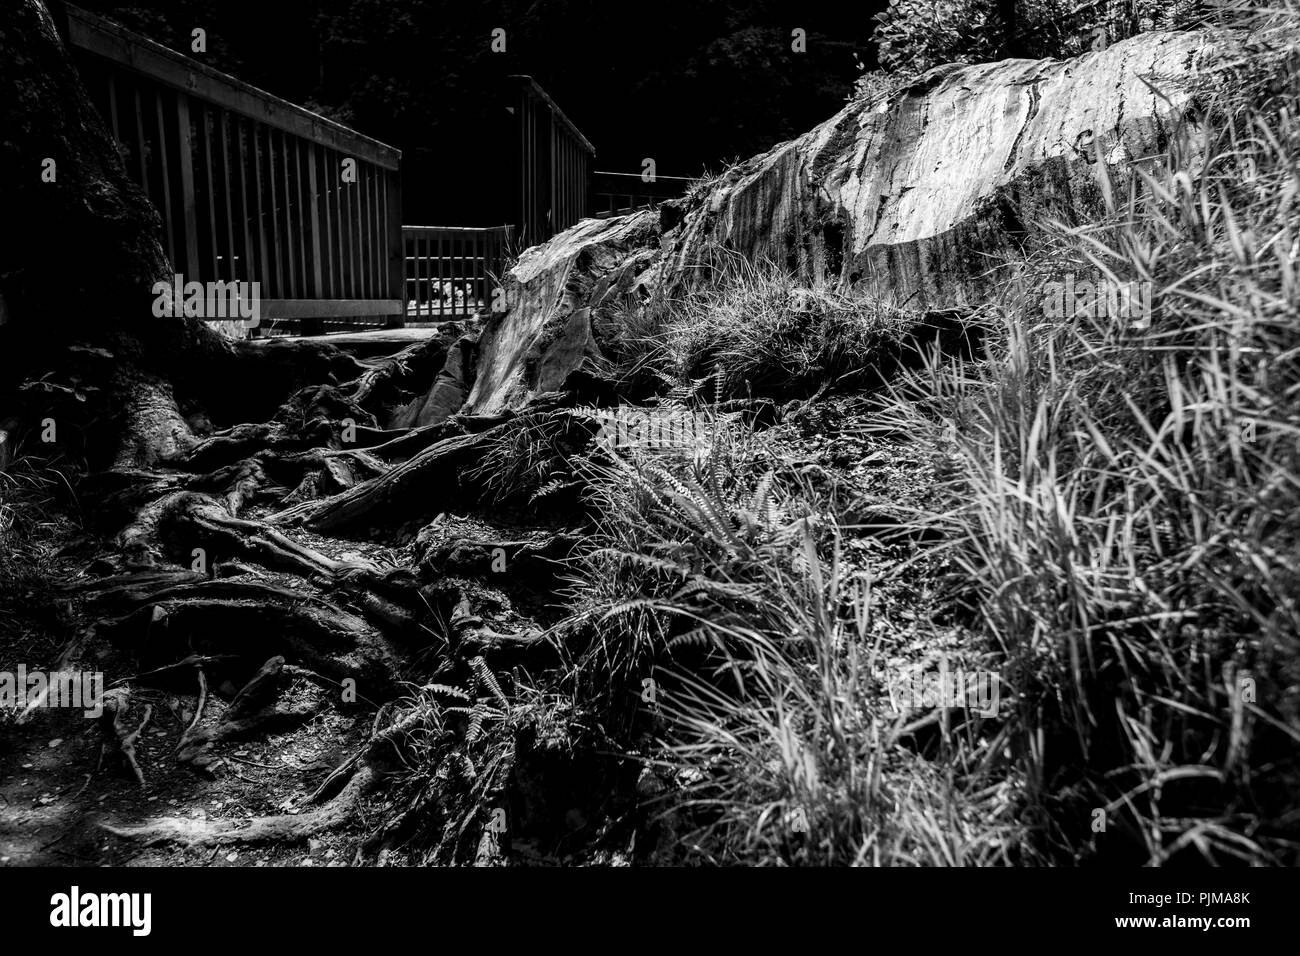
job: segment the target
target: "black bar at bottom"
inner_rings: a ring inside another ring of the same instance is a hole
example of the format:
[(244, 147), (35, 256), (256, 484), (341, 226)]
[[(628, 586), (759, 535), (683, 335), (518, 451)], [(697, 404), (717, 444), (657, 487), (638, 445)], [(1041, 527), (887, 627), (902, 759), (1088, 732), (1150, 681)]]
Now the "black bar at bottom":
[[(497, 946), (511, 929), (537, 937), (595, 938), (606, 927), (614, 933), (605, 943), (650, 934), (664, 943), (719, 939), (733, 952), (750, 935), (770, 942), (771, 933), (789, 931), (824, 948), (840, 939), (860, 946), (901, 937), (927, 949), (996, 940), (1161, 943), (1165, 949), (1198, 937), (1237, 952), (1291, 932), (1298, 879), (1293, 871), (1252, 869), (1232, 871), (1114, 870), (949, 870), (833, 871), (593, 868), (543, 871), (535, 868), (464, 869), (334, 868), (253, 868), (222, 865), (223, 853), (214, 853), (210, 868), (0, 869), (0, 910), (8, 937), (29, 950), (35, 936), (79, 934), (86, 940), (141, 940), (145, 897), (104, 899), (100, 894), (148, 894), (148, 938), (187, 946), (218, 928), (226, 943), (255, 939), (262, 948), (282, 940), (300, 950), (322, 943), (334, 949), (351, 941), (374, 943), (407, 930), (441, 940), (482, 932)], [(117, 911), (127, 925), (86, 927)], [(74, 886), (80, 927), (70, 925)]]

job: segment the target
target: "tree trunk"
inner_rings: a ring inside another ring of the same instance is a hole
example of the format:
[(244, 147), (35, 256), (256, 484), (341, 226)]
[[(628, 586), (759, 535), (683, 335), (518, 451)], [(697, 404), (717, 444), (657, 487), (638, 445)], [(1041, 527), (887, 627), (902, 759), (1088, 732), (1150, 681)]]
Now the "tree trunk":
[(31, 349), (43, 350), (77, 340), (104, 346), (131, 338), (141, 360), (201, 350), (219, 353), (229, 347), (197, 320), (157, 320), (151, 315), (152, 285), (172, 272), (160, 243), (161, 221), (141, 189), (128, 178), (114, 143), (88, 96), (56, 30), (54, 19), (39, 0), (12, 0), (0, 9), (0, 90), (0, 194), (6, 222), (0, 233), (0, 294), (5, 302), (0, 353), (0, 384), (23, 372)]

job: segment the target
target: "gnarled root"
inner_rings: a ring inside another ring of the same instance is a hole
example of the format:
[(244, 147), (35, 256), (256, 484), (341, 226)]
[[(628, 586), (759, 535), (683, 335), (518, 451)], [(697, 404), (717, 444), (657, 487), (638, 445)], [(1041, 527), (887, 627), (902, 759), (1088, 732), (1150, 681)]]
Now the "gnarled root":
[(182, 737), (178, 745), (177, 761), (203, 769), (211, 765), (215, 759), (211, 753), (213, 746), (224, 740), (238, 738), (262, 729), (279, 730), (298, 725), (314, 716), (318, 711), (317, 707), (305, 705), (282, 709), (275, 706), (286, 664), (282, 656), (275, 656), (268, 660), (233, 699), (217, 724), (207, 728), (198, 728), (198, 716)]
[(146, 779), (135, 755), (135, 745), (152, 715), (152, 706), (146, 706), (142, 720), (134, 729), (127, 729), (126, 716), (129, 710), (130, 694), (126, 688), (119, 688), (105, 692), (103, 696), (103, 713), (100, 718), (100, 727), (105, 740), (105, 748), (116, 754), (132, 773), (142, 787)]
[(243, 824), (172, 817), (161, 818), (138, 825), (130, 826), (101, 823), (103, 829), (117, 836), (138, 841), (146, 845), (171, 842), (189, 847), (270, 841), (293, 842), (302, 840), (345, 824), (362, 798), (375, 788), (381, 778), (371, 767), (361, 767), (335, 799), (320, 808), (301, 814), (281, 814), (255, 818)]

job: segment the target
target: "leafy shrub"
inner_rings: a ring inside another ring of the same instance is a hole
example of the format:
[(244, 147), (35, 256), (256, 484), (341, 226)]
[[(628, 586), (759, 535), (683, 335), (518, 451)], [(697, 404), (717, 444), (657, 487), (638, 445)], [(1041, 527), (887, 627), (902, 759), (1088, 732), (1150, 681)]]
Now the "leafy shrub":
[[(1037, 0), (1017, 4), (1014, 36), (1001, 16), (999, 0), (892, 0), (888, 8), (876, 18), (880, 22), (873, 35), (881, 68), (898, 77), (914, 77), (942, 64), (991, 62), (1010, 56), (1068, 58), (1150, 30), (1179, 28), (1200, 22), (1206, 5), (1200, 0), (1105, 0), (1079, 3), (1074, 0)], [(858, 80), (864, 89), (879, 82), (865, 76)]]

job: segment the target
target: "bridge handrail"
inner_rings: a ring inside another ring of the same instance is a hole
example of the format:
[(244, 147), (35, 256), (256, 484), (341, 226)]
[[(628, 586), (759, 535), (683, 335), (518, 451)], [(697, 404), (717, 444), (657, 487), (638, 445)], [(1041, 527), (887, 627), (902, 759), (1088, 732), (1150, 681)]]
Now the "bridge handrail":
[(70, 5), (67, 9), (71, 42), (74, 46), (103, 57), (183, 92), (198, 96), (221, 107), (289, 133), (306, 138), (391, 170), (399, 169), (400, 150), (361, 134), (329, 119), (176, 52), (83, 9)]
[(594, 147), (547, 93), (530, 75), (516, 74), (510, 78), (523, 81), (523, 85), (536, 97), (548, 105), (555, 116), (568, 131), (589, 154), (594, 157), (596, 152)]

